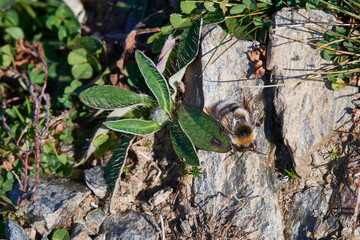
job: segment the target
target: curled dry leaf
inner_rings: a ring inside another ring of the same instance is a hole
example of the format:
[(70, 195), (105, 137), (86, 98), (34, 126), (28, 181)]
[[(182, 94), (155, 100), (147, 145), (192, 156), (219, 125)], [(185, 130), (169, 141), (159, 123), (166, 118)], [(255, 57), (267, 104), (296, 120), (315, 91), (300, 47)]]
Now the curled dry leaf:
[(354, 73), (350, 79), (349, 80), (349, 85), (354, 86), (359, 86), (360, 88), (360, 77), (358, 73)]
[(251, 61), (255, 63), (255, 70), (256, 68), (255, 75), (255, 79), (257, 79), (259, 75), (262, 76), (265, 74), (266, 62), (266, 47), (264, 46), (255, 50), (247, 52), (247, 54), (249, 57)]

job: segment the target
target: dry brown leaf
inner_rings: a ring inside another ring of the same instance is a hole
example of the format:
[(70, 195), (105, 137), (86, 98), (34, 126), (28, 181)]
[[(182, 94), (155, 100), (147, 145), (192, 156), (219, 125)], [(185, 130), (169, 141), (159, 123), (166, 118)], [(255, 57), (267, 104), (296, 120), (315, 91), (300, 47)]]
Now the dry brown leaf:
[(265, 46), (264, 46), (255, 50), (247, 52), (247, 54), (249, 57), (251, 61), (255, 63), (255, 70), (256, 68), (255, 75), (255, 79), (258, 79), (258, 76), (262, 76), (265, 74), (266, 62), (266, 50)]
[(7, 157), (7, 160), (4, 160), (1, 166), (0, 167), (1, 169), (5, 169), (7, 172), (11, 171), (14, 167), (15, 160), (15, 156), (11, 155)]

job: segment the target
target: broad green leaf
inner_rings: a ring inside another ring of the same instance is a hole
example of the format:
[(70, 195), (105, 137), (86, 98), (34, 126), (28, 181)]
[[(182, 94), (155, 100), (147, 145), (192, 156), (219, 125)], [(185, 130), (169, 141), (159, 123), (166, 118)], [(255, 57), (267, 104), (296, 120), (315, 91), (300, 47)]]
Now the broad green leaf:
[(47, 140), (46, 144), (47, 142), (47, 144), (54, 153), (55, 153), (56, 157), (59, 157), (57, 153), (57, 151), (55, 147), (51, 141), (49, 140)]
[(197, 8), (197, 6), (195, 2), (191, 2), (181, 1), (180, 5), (181, 11), (187, 14), (189, 14)]
[(179, 108), (178, 113), (179, 120), (183, 130), (184, 130), (196, 147), (206, 150), (210, 151), (221, 152), (227, 152), (231, 150), (231, 145), (225, 134), (215, 120), (203, 112), (201, 110), (187, 107), (183, 107)]
[(199, 48), (200, 39), (201, 31), (202, 21), (198, 20), (198, 21), (193, 22), (192, 26), (184, 31), (181, 36), (179, 44), (179, 48), (176, 61), (176, 71), (178, 71), (189, 64), (190, 62), (194, 60), (197, 55)]
[(187, 67), (196, 57), (198, 53), (200, 45), (201, 32), (202, 24), (202, 20), (200, 21), (195, 21), (191, 27), (185, 30), (181, 36), (175, 67), (176, 67), (176, 73), (172, 75), (169, 79), (169, 84), (174, 90), (172, 96), (173, 102), (176, 96), (179, 85), (185, 73)]
[(12, 59), (13, 58), (6, 54), (0, 54), (0, 68), (6, 68), (11, 65)]
[(88, 53), (90, 54), (94, 54), (102, 49), (103, 46), (101, 41), (98, 39), (94, 37), (82, 37), (78, 39), (77, 39), (73, 46), (76, 48), (85, 48)]
[(65, 39), (68, 35), (67, 32), (67, 28), (64, 26), (60, 26), (60, 28), (58, 30), (58, 39), (61, 41)]
[(2, 189), (7, 192), (8, 191), (12, 190), (13, 186), (13, 182), (11, 180), (7, 179), (2, 185)]
[(222, 12), (220, 11), (217, 11), (213, 12), (209, 12), (205, 15), (203, 19), (205, 23), (219, 23), (225, 21), (225, 18)]
[(171, 25), (176, 29), (179, 28), (183, 28), (190, 27), (192, 24), (191, 18), (183, 16), (179, 14), (171, 14), (170, 17), (170, 21)]
[(70, 35), (72, 35), (76, 34), (80, 32), (80, 28), (81, 26), (77, 19), (75, 18), (70, 18), (69, 20), (65, 20), (64, 23), (64, 24), (67, 28)]
[(73, 80), (70, 85), (73, 90), (74, 88), (74, 90), (81, 86), (82, 86), (82, 82), (78, 80)]
[(170, 134), (173, 146), (176, 153), (180, 160), (184, 161), (185, 163), (189, 165), (198, 166), (199, 164), (199, 160), (197, 155), (196, 150), (193, 144), (189, 138), (186, 134), (181, 128), (177, 121), (176, 123), (171, 126), (170, 130)]
[(72, 74), (73, 75), (75, 79), (88, 79), (92, 77), (93, 73), (93, 69), (89, 63), (84, 63), (80, 64), (77, 64), (72, 66), (71, 70)]
[(56, 10), (55, 15), (56, 16), (62, 19), (69, 18), (74, 16), (72, 10), (66, 5), (64, 4), (62, 5)]
[(87, 53), (86, 49), (82, 48), (77, 49), (70, 52), (67, 58), (67, 60), (70, 65), (74, 65), (83, 63), (87, 63)]
[(171, 110), (171, 104), (170, 91), (167, 83), (164, 77), (158, 70), (153, 62), (140, 51), (136, 51), (135, 56), (139, 69), (144, 77), (146, 83), (149, 88), (155, 96), (160, 107), (164, 109), (165, 111), (170, 112)]
[(88, 56), (88, 61), (95, 70), (95, 71), (99, 73), (102, 69), (101, 65), (97, 58), (91, 55)]
[(331, 86), (332, 86), (333, 90), (338, 91), (342, 90), (341, 89), (346, 87), (348, 85), (342, 80), (344, 79), (339, 78), (334, 82), (333, 82)]
[(68, 86), (66, 86), (64, 90), (65, 95), (66, 94), (70, 94), (74, 92), (74, 89), (72, 87)]
[(0, 11), (4, 11), (10, 8), (13, 4), (17, 2), (19, 0), (1, 0), (0, 3)]
[(70, 240), (70, 238), (69, 234), (66, 230), (62, 229), (57, 229), (59, 230), (56, 230), (52, 236), (52, 240)]
[(97, 136), (92, 143), (95, 146), (93, 147), (98, 147), (104, 143), (109, 139), (109, 135), (102, 134), (102, 135)]
[(61, 24), (61, 19), (53, 15), (52, 15), (47, 19), (46, 24), (47, 28), (52, 29), (53, 25), (54, 26), (57, 28), (59, 28)]
[(123, 170), (128, 152), (129, 149), (132, 143), (136, 136), (127, 134), (125, 135), (124, 135), (114, 153), (105, 168), (105, 172), (107, 177), (108, 177), (109, 183), (111, 187), (114, 187), (117, 180), (120, 176), (120, 174)]
[(244, 13), (246, 9), (247, 9), (245, 5), (241, 4), (240, 4), (233, 6), (230, 10), (230, 14), (235, 15)]
[(131, 134), (140, 135), (147, 135), (155, 132), (161, 129), (160, 125), (157, 122), (153, 121), (144, 120), (136, 119), (122, 119), (124, 120), (113, 121), (109, 121), (104, 123), (106, 127), (107, 127), (112, 130)]
[(256, 10), (257, 8), (256, 1), (254, 0), (243, 0), (244, 5), (249, 9), (252, 10)]
[(0, 48), (0, 52), (4, 53), (12, 57), (15, 55), (15, 52), (12, 47), (8, 44), (6, 45), (5, 45)]
[(10, 24), (9, 26), (15, 26), (19, 24), (19, 17), (17, 12), (13, 9), (9, 9), (4, 15), (4, 16), (7, 22), (8, 20)]
[(148, 96), (135, 93), (131, 91), (119, 88), (112, 86), (95, 86), (97, 87), (92, 87), (82, 92), (79, 97), (82, 102), (86, 105), (90, 107), (98, 109), (111, 110), (136, 105), (142, 105), (153, 106), (154, 104)]
[(17, 40), (20, 38), (22, 39), (24, 38), (24, 34), (23, 30), (19, 27), (7, 27), (9, 28), (5, 28), (5, 32), (7, 33), (13, 38)]
[(323, 53), (324, 54), (324, 58), (329, 61), (330, 61), (336, 56), (336, 52), (331, 50), (325, 49)]
[(73, 171), (73, 166), (69, 165), (71, 164), (65, 164), (67, 165), (62, 165), (56, 169), (56, 175), (59, 177), (63, 178), (67, 178), (71, 176)]
[(16, 209), (15, 205), (14, 205), (10, 199), (5, 196), (0, 194), (0, 201), (6, 203), (8, 208), (13, 211), (17, 210)]
[(214, 5), (216, 4), (212, 1), (205, 1), (204, 3), (204, 7), (210, 12), (214, 12), (219, 9), (218, 6), (218, 4)]

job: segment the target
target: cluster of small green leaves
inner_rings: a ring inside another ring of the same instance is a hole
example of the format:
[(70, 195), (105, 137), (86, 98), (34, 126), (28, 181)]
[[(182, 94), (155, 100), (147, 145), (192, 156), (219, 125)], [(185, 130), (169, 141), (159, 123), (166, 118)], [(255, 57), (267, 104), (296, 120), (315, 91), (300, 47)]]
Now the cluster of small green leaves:
[(340, 17), (343, 21), (347, 21), (352, 18), (356, 23), (350, 26), (340, 26), (336, 27), (331, 31), (327, 31), (325, 41), (317, 42), (318, 45), (322, 47), (323, 56), (326, 60), (334, 62), (338, 64), (338, 67), (328, 71), (327, 78), (331, 83), (332, 88), (337, 91), (349, 85), (357, 85), (360, 64), (359, 59), (360, 55), (358, 54), (360, 47), (360, 42), (355, 35), (353, 36), (354, 31), (358, 31), (358, 24), (360, 21), (360, 4), (356, 1), (351, 0), (347, 2), (336, 0), (328, 2), (322, 0), (314, 1), (314, 7), (321, 9), (325, 9)]
[[(230, 150), (231, 146), (227, 138), (218, 125), (212, 118), (200, 110), (187, 107), (175, 104), (174, 100), (178, 89), (179, 83), (188, 65), (196, 56), (198, 51), (201, 28), (201, 21), (198, 21), (188, 28), (183, 31), (180, 38), (178, 48), (169, 43), (175, 38), (171, 35), (165, 43), (161, 52), (167, 52), (168, 54), (164, 61), (159, 61), (157, 65), (141, 51), (136, 51), (135, 56), (137, 65), (146, 84), (151, 93), (149, 95), (141, 94), (126, 90), (110, 86), (91, 87), (80, 94), (80, 98), (83, 103), (93, 108), (108, 110), (113, 110), (108, 119), (112, 117), (123, 118), (119, 120), (106, 121), (104, 125), (109, 129), (120, 132), (125, 133), (108, 164), (106, 170), (111, 183), (114, 184), (123, 168), (129, 147), (134, 139), (135, 135), (147, 135), (156, 132), (163, 128), (168, 129), (170, 133), (172, 144), (177, 155), (183, 162), (196, 168), (199, 164), (199, 160), (196, 151), (195, 147), (202, 149), (211, 151), (226, 152)], [(127, 113), (138, 110), (138, 108), (150, 109), (151, 112), (150, 117), (147, 113), (135, 118), (128, 118), (124, 117)], [(175, 62), (173, 69), (168, 69), (168, 73), (177, 68), (168, 78), (163, 75), (166, 69), (165, 65)], [(99, 129), (94, 138), (96, 141), (104, 133), (105, 129)], [(93, 148), (93, 142), (89, 149)], [(93, 149), (89, 153), (93, 152)]]
[[(71, 163), (74, 159), (58, 152), (61, 144), (73, 145), (74, 141), (72, 134), (75, 119), (85, 116), (89, 111), (83, 113), (84, 105), (79, 111), (75, 110), (74, 100), (73, 96), (79, 93), (83, 84), (95, 76), (100, 76), (96, 84), (104, 84), (104, 71), (99, 61), (100, 55), (103, 51), (103, 43), (93, 37), (80, 37), (81, 25), (69, 7), (59, 0), (36, 1), (30, 0), (7, 0), (0, 2), (0, 68), (5, 71), (16, 68), (27, 75), (32, 84), (42, 87), (45, 77), (44, 67), (37, 67), (30, 63), (20, 67), (15, 63), (22, 60), (16, 58), (15, 45), (20, 43), (19, 39), (32, 43), (39, 42), (43, 47), (46, 61), (48, 65), (48, 85), (47, 90), (51, 95), (51, 102), (50, 119), (54, 118), (55, 113), (59, 114), (60, 111), (72, 109), (68, 115), (63, 119), (63, 131), (54, 135), (56, 142), (47, 141), (42, 148), (42, 158), (41, 166), (43, 172), (51, 172), (60, 177), (67, 177), (71, 175), (73, 167)], [(35, 104), (27, 97), (21, 98), (5, 111), (7, 123), (10, 127), (16, 139), (20, 137), (22, 131), (33, 118)], [(15, 158), (12, 162), (14, 171), (20, 178), (23, 170), (23, 164), (20, 158), (24, 157), (19, 152), (8, 133), (1, 125), (0, 132), (0, 158), (4, 160)], [(26, 96), (28, 83), (20, 79), (14, 79), (4, 76), (5, 80), (0, 83), (0, 101), (7, 96)], [(16, 182), (11, 172), (7, 173), (0, 169), (0, 195), (9, 191)], [(34, 144), (34, 126), (30, 125), (21, 140), (20, 145), (24, 150), (27, 144), (31, 149)], [(46, 117), (41, 114), (39, 130), (43, 129)], [(30, 167), (36, 161), (30, 155), (29, 162)], [(49, 132), (55, 131), (50, 127)], [(45, 112), (44, 107), (40, 111)], [(29, 174), (35, 174), (29, 170)]]
[[(193, 21), (202, 17), (204, 23), (212, 23), (219, 24), (224, 30), (240, 39), (251, 40), (258, 40), (265, 43), (268, 30), (271, 25), (270, 16), (276, 9), (271, 1), (242, 0), (232, 1), (230, 2), (225, 0), (221, 1), (195, 1), (181, 0), (180, 5), (182, 14), (172, 14), (170, 17), (171, 26), (164, 26), (159, 34), (159, 35), (163, 36), (174, 29), (179, 29), (191, 26)], [(156, 35), (149, 39), (150, 41), (157, 36)]]

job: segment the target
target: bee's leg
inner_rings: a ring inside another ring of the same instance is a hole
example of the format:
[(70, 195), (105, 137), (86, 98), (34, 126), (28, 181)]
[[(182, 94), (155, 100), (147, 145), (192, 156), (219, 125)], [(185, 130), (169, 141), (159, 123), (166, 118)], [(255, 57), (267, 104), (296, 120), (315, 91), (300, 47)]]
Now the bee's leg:
[(258, 150), (257, 141), (255, 141), (251, 143), (251, 146), (252, 150), (256, 151), (257, 153)]
[(248, 104), (248, 100), (247, 100), (245, 92), (243, 88), (240, 88), (243, 94), (243, 105), (246, 110), (250, 112), (250, 109)]

